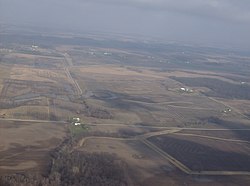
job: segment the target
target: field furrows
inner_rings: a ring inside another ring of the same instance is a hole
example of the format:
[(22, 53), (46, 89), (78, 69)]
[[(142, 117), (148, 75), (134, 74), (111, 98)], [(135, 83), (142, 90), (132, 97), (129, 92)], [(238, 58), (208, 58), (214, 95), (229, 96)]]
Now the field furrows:
[[(208, 174), (210, 170), (211, 171), (224, 172), (222, 171), (237, 172), (244, 172), (250, 174), (250, 162), (249, 155), (250, 157), (250, 152), (229, 152), (217, 149), (190, 141), (186, 141), (175, 137), (165, 136), (160, 136), (158, 137), (153, 137), (149, 138), (150, 142), (155, 144), (170, 155), (188, 167), (194, 172), (201, 172), (206, 171)], [(232, 143), (228, 144), (228, 141), (227, 144), (221, 144), (221, 148), (226, 145), (228, 149), (235, 149), (232, 147), (229, 145), (235, 146), (236, 144)]]

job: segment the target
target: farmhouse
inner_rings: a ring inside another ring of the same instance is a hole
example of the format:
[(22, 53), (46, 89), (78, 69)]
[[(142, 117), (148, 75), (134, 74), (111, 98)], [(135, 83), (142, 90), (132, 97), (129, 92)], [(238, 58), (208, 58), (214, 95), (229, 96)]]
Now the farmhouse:
[(74, 123), (75, 122), (79, 122), (80, 120), (80, 118), (73, 118)]
[(181, 87), (183, 88), (180, 88), (181, 91), (188, 92), (192, 93), (194, 91), (192, 89)]
[(186, 88), (182, 88), (184, 87), (180, 88), (182, 91), (186, 91)]
[(75, 117), (71, 119), (71, 124), (77, 126), (81, 125), (81, 121), (80, 118), (76, 117)]

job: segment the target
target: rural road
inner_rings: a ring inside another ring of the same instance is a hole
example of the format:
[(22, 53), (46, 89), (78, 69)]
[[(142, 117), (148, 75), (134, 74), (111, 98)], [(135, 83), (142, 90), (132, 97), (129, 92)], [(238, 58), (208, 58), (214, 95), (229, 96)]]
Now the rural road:
[(13, 121), (22, 122), (26, 122), (41, 123), (55, 123), (59, 124), (60, 123), (65, 124), (69, 122), (63, 121), (57, 121), (43, 120), (36, 120), (22, 119), (11, 119), (5, 118), (7, 119), (0, 118), (0, 121)]
[(64, 70), (69, 80), (74, 86), (76, 90), (76, 95), (80, 96), (80, 94), (81, 96), (83, 92), (76, 80), (74, 80), (69, 71), (67, 67), (65, 67)]
[(68, 67), (72, 67), (73, 65), (73, 64), (72, 60), (69, 54), (67, 53), (61, 53), (61, 55), (63, 55), (67, 64), (65, 64), (64, 70), (69, 80), (74, 86), (76, 90), (76, 95), (79, 96), (83, 94), (83, 92), (76, 80), (74, 80), (70, 73), (69, 69), (68, 68)]
[(204, 138), (216, 140), (223, 141), (236, 142), (245, 143), (249, 143), (250, 145), (250, 141), (240, 140), (232, 139), (222, 138), (209, 136), (201, 135), (192, 134), (178, 133), (173, 134), (175, 135), (186, 136), (190, 136)]

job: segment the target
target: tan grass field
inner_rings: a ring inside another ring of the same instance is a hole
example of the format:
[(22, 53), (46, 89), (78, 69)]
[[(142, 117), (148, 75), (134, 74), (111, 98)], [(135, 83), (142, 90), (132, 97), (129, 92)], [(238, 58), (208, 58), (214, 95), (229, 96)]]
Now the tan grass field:
[(42, 171), (46, 170), (47, 163), (47, 158), (49, 158), (49, 152), (62, 142), (66, 135), (65, 125), (47, 123), (27, 122), (0, 121), (0, 142), (1, 140), (0, 151), (1, 156), (0, 160), (1, 164), (0, 169), (0, 173), (3, 174), (12, 172), (13, 173), (21, 171), (21, 172), (33, 169), (36, 171)]

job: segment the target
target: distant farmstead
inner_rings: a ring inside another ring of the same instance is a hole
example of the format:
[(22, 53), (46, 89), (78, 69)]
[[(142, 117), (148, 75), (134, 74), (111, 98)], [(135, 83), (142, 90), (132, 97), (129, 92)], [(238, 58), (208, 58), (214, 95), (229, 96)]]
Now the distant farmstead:
[(72, 122), (71, 123), (76, 126), (77, 126), (81, 125), (81, 121), (80, 118), (76, 117), (74, 117), (73, 119), (72, 117)]
[(180, 90), (186, 92), (192, 93), (194, 91), (192, 89), (181, 87)]

